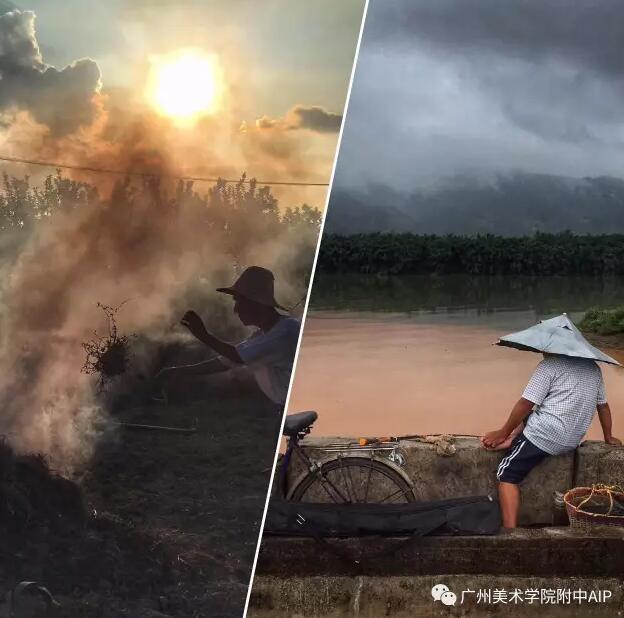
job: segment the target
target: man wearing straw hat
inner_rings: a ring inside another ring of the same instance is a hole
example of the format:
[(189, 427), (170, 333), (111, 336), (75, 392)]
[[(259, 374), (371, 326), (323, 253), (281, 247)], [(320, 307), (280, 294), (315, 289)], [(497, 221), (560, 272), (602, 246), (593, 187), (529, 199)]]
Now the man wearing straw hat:
[(533, 468), (546, 458), (573, 450), (579, 445), (590, 425), (597, 410), (606, 443), (618, 446), (623, 444), (612, 435), (612, 420), (601, 371), (595, 361), (619, 365), (617, 361), (589, 344), (565, 313), (556, 318), (543, 321), (528, 329), (501, 338), (497, 344), (526, 351), (541, 352), (544, 358), (539, 364), (519, 400), (515, 405), (507, 421), (501, 429), (487, 433), (481, 440), (484, 447), (490, 449), (508, 449), (498, 466), (497, 475), (502, 520), (504, 528), (516, 528), (520, 503), (519, 485)]
[(252, 336), (239, 344), (228, 343), (209, 333), (199, 315), (193, 311), (187, 311), (180, 321), (197, 339), (220, 356), (197, 364), (164, 369), (158, 374), (161, 381), (180, 376), (206, 375), (228, 370), (234, 366), (248, 366), (253, 373), (260, 388), (268, 398), (274, 402), (281, 412), (286, 400), (300, 329), (300, 321), (295, 318), (279, 313), (286, 310), (276, 302), (274, 295), (274, 276), (270, 270), (257, 266), (250, 266), (243, 272), (232, 286), (216, 289), (234, 298), (233, 310), (244, 325), (259, 328)]

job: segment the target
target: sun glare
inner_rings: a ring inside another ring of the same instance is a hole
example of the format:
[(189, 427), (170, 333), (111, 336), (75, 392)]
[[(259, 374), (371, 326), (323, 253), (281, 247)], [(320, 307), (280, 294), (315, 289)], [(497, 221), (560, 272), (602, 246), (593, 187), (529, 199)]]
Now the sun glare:
[(215, 58), (202, 55), (196, 52), (185, 52), (172, 57), (161, 59), (153, 63), (151, 80), (150, 97), (153, 103), (160, 113), (174, 118), (181, 121), (189, 121), (202, 115), (215, 111), (221, 86), (218, 66)]

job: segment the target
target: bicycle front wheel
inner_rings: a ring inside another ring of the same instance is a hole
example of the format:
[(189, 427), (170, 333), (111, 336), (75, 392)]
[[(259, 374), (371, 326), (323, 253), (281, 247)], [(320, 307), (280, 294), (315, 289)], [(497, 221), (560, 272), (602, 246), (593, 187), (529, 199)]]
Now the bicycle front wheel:
[(318, 471), (309, 473), (291, 492), (290, 500), (294, 501), (324, 503), (356, 503), (379, 504), (403, 503), (415, 501), (414, 493), (405, 478), (390, 466), (378, 460), (360, 457), (344, 457), (325, 462)]

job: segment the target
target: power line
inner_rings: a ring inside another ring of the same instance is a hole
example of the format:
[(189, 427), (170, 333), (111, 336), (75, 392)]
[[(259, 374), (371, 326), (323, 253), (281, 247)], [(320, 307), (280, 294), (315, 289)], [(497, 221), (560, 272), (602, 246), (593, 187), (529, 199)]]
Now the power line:
[[(155, 177), (176, 179), (185, 181), (210, 182), (216, 182), (220, 180), (226, 183), (238, 183), (242, 180), (186, 176), (182, 176), (171, 174), (159, 174), (144, 172), (131, 172), (111, 169), (90, 167), (35, 160), (31, 160), (5, 156), (0, 156), (0, 161), (15, 163), (20, 163), (38, 166), (89, 172), (128, 176), (136, 176), (146, 178), (153, 178)], [(327, 187), (330, 183), (320, 183), (297, 181), (268, 181), (254, 180), (258, 185), (269, 186), (296, 186)], [(252, 179), (242, 181), (246, 184), (252, 183)]]

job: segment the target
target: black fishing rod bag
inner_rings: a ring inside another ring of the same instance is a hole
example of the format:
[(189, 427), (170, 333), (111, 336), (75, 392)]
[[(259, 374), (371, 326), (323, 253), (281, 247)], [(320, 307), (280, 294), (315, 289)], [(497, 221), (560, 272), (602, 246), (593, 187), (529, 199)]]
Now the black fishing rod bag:
[(267, 513), (264, 530), (264, 535), (306, 536), (317, 538), (346, 537), (357, 537), (370, 535), (393, 536), (421, 536), (433, 534), (454, 535), (494, 535), (499, 531), (501, 523), (498, 501), (487, 495), (426, 502), (416, 502), (400, 504), (361, 504), (307, 503), (282, 500), (271, 500)]

